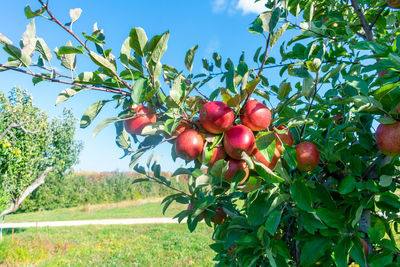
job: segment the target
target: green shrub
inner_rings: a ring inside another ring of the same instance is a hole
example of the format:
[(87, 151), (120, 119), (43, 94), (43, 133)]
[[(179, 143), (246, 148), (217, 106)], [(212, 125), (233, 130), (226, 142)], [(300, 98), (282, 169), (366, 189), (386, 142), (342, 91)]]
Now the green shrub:
[[(28, 212), (42, 210), (47, 210), (72, 207), (88, 204), (109, 203), (142, 198), (158, 197), (162, 197), (174, 192), (166, 187), (153, 182), (141, 183), (133, 183), (139, 176), (131, 171), (127, 173), (121, 172), (106, 172), (102, 173), (94, 172), (80, 172), (66, 174), (62, 179), (58, 179), (54, 176), (49, 176), (46, 180), (45, 184), (32, 194), (23, 204), (21, 208), (21, 212)], [(186, 190), (186, 183), (171, 177), (171, 181), (174, 187)]]

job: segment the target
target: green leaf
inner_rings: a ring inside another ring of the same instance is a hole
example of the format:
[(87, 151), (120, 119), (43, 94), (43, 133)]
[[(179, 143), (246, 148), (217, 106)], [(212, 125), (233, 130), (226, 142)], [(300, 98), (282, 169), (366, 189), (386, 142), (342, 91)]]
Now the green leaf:
[(307, 99), (311, 97), (311, 95), (314, 91), (314, 79), (310, 77), (306, 77), (308, 78), (304, 78), (302, 86), (302, 95), (306, 97)]
[(83, 54), (84, 52), (84, 48), (81, 46), (77, 47), (71, 46), (61, 46), (58, 51), (58, 55), (73, 54)]
[(281, 210), (276, 210), (274, 211), (270, 214), (269, 215), (265, 224), (266, 229), (270, 235), (274, 235), (277, 229), (280, 222), (283, 209)]
[(143, 28), (137, 27), (138, 28), (133, 28), (130, 33), (129, 40), (130, 47), (134, 49), (137, 54), (142, 57), (144, 57), (144, 49), (146, 45), (148, 38)]
[(43, 8), (39, 9), (34, 12), (28, 4), (24, 9), (24, 12), (27, 19), (30, 19), (37, 16), (42, 15), (45, 11), (45, 9)]
[(7, 38), (6, 36), (1, 33), (0, 34), (0, 43), (4, 44), (4, 45), (8, 44), (6, 45), (13, 45), (12, 41)]
[(301, 209), (310, 212), (313, 210), (312, 207), (312, 203), (311, 194), (309, 190), (303, 181), (297, 180), (290, 186), (290, 188), (291, 196), (296, 205)]
[(273, 254), (271, 250), (270, 249), (266, 249), (266, 251), (267, 257), (271, 266), (272, 267), (276, 267), (279, 265), (277, 265), (273, 256)]
[(332, 210), (325, 208), (319, 207), (316, 211), (317, 216), (327, 225), (333, 228), (342, 229), (346, 225), (344, 222), (344, 217), (339, 210), (332, 211)]
[(69, 13), (70, 15), (71, 21), (71, 25), (77, 20), (78, 20), (82, 12), (82, 9), (80, 8), (76, 8), (74, 9), (70, 9)]
[(268, 205), (267, 196), (266, 194), (259, 194), (255, 200), (249, 205), (247, 209), (248, 221), (250, 225), (255, 226), (263, 224), (264, 220), (267, 210)]
[(258, 134), (256, 138), (256, 145), (259, 150), (263, 156), (267, 159), (268, 162), (272, 162), (271, 161), (274, 155), (276, 147), (276, 141), (275, 136), (272, 131), (268, 131), (270, 132), (263, 132)]
[(17, 47), (13, 46), (14, 45), (5, 44), (3, 47), (4, 50), (10, 55), (21, 62), (24, 66), (28, 67), (31, 63), (31, 59), (30, 55), (23, 53), (23, 51)]
[(139, 78), (139, 79), (135, 81), (134, 86), (132, 90), (131, 96), (134, 104), (140, 104), (144, 99), (146, 92), (147, 87), (148, 89), (148, 83), (147, 79), (143, 78)]
[(135, 153), (134, 153), (131, 158), (129, 166), (129, 168), (133, 168), (137, 163), (140, 158), (146, 151), (140, 151)]
[(289, 23), (286, 23), (282, 25), (276, 32), (276, 33), (273, 34), (270, 41), (270, 47), (272, 48), (280, 38), (287, 29), (289, 25)]
[(340, 182), (338, 190), (341, 194), (346, 194), (350, 193), (354, 190), (356, 185), (356, 181), (355, 177), (351, 176), (347, 176)]
[(381, 175), (380, 178), (379, 185), (382, 185), (380, 186), (386, 187), (390, 186), (393, 180), (393, 176), (387, 175)]
[(272, 12), (270, 22), (269, 20), (268, 27), (268, 32), (273, 33), (276, 26), (279, 21), (281, 11), (280, 8), (275, 8)]
[(263, 180), (269, 183), (281, 183), (285, 181), (285, 179), (276, 174), (270, 169), (266, 167), (266, 166), (255, 159), (253, 159), (254, 163), (255, 169), (260, 176)]
[(335, 247), (334, 250), (335, 257), (334, 258), (335, 262), (338, 267), (347, 267), (348, 265), (349, 260), (349, 256), (348, 254), (350, 249), (351, 243), (351, 239), (348, 237), (343, 237), (342, 240), (341, 238)]
[(56, 100), (56, 104), (54, 105), (57, 105), (63, 102), (71, 97), (77, 93), (82, 90), (82, 87), (77, 86), (73, 86), (73, 87), (62, 90), (58, 96)]
[(101, 121), (95, 128), (93, 132), (93, 137), (96, 137), (98, 133), (102, 130), (107, 126), (112, 123), (123, 120), (123, 118), (117, 117), (113, 117), (111, 118), (107, 118)]
[(85, 128), (89, 126), (94, 119), (99, 113), (103, 107), (106, 103), (110, 102), (110, 100), (102, 100), (97, 102), (96, 102), (89, 106), (89, 107), (85, 112), (82, 117), (80, 122), (80, 126), (81, 128)]
[(302, 247), (301, 251), (300, 260), (301, 266), (307, 266), (312, 264), (316, 262), (324, 255), (326, 250), (332, 246), (331, 241), (328, 239), (323, 238), (319, 237), (315, 237), (305, 242), (305, 243)]
[(389, 55), (389, 59), (394, 65), (393, 67), (397, 69), (398, 70), (400, 70), (400, 56), (393, 53), (390, 53)]
[(292, 146), (291, 146), (284, 144), (283, 157), (283, 158), (289, 166), (292, 169), (296, 169), (297, 165), (297, 156), (295, 148)]
[(75, 78), (75, 82), (79, 83), (94, 84), (99, 84), (103, 83), (103, 81), (99, 75), (95, 73), (91, 72), (84, 72), (77, 75), (79, 76)]
[(50, 61), (52, 58), (51, 50), (50, 50), (45, 42), (42, 38), (37, 38), (36, 45), (36, 50), (39, 51), (39, 52), (46, 61)]
[(115, 140), (118, 147), (125, 150), (129, 149), (130, 145), (131, 147), (131, 142), (129, 136), (124, 127), (123, 121), (118, 121), (115, 123), (116, 131), (116, 140)]
[(198, 48), (198, 44), (187, 51), (185, 58), (185, 65), (186, 67), (189, 71), (190, 73), (192, 70), (194, 57), (195, 53)]
[(159, 62), (161, 58), (167, 49), (167, 45), (170, 33), (167, 31), (161, 35), (155, 36), (151, 39), (149, 43), (147, 43), (144, 50), (148, 54), (147, 58), (147, 62), (153, 61), (155, 63)]
[(282, 100), (283, 99), (289, 94), (292, 89), (291, 86), (290, 82), (287, 82), (283, 81), (280, 85), (278, 92), (278, 99)]
[(182, 75), (179, 75), (174, 79), (170, 93), (170, 96), (173, 101), (180, 107), (183, 102), (183, 98), (185, 94), (185, 89), (183, 83), (183, 79)]
[(102, 56), (99, 55), (92, 51), (90, 51), (89, 55), (93, 62), (97, 65), (109, 71), (113, 74), (116, 75), (117, 70), (115, 65)]
[(215, 64), (216, 67), (220, 68), (221, 66), (221, 57), (222, 56), (218, 55), (218, 53), (214, 52), (212, 56), (214, 60)]
[(120, 58), (121, 62), (125, 67), (129, 69), (129, 60), (130, 56), (131, 48), (129, 44), (130, 40), (129, 36), (128, 38), (126, 38), (121, 47)]
[(362, 267), (366, 267), (366, 261), (365, 256), (363, 250), (363, 245), (360, 240), (359, 237), (355, 236), (354, 235), (352, 242), (353, 240), (353, 245), (350, 251), (350, 253), (352, 257), (355, 261), (358, 264)]

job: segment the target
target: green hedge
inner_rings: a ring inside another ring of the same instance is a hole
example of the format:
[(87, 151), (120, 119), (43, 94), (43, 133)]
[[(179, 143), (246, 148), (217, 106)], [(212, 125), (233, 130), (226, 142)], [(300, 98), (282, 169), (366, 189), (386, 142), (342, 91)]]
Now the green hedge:
[[(20, 212), (26, 212), (42, 210), (49, 210), (59, 208), (65, 208), (78, 206), (86, 204), (109, 203), (142, 198), (157, 197), (162, 197), (172, 193), (171, 190), (156, 183), (149, 182), (133, 183), (135, 179), (139, 178), (136, 174), (132, 173), (114, 172), (102, 173), (90, 172), (69, 173), (60, 179), (54, 176), (47, 177), (45, 184), (41, 186), (26, 199), (21, 205)], [(186, 190), (186, 182), (171, 178), (174, 187)]]

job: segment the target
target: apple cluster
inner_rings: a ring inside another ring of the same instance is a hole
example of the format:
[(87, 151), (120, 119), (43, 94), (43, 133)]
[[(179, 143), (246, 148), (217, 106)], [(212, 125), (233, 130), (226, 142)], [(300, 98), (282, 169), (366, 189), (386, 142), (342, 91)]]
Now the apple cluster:
[[(227, 160), (227, 169), (223, 175), (223, 179), (228, 182), (232, 182), (240, 169), (245, 175), (237, 184), (246, 186), (250, 171), (248, 164), (244, 159), (245, 157), (262, 164), (271, 170), (275, 168), (283, 152), (283, 144), (294, 146), (294, 139), (289, 129), (282, 125), (271, 127), (271, 110), (262, 103), (256, 100), (248, 100), (240, 111), (239, 124), (232, 109), (226, 103), (219, 101), (206, 102), (201, 108), (199, 117), (196, 123), (186, 120), (182, 120), (171, 134), (171, 138), (176, 137), (174, 145), (176, 155), (187, 161), (198, 160), (204, 163), (205, 135), (223, 135), (223, 141), (212, 149), (212, 154), (206, 165), (210, 168), (219, 160)], [(140, 134), (145, 126), (156, 122), (156, 112), (150, 108), (139, 105), (133, 109), (134, 116), (124, 121), (125, 130), (131, 134)], [(317, 148), (313, 143), (303, 142), (295, 146), (298, 164), (297, 168), (302, 171), (310, 171), (315, 169), (319, 162), (319, 153)], [(275, 140), (275, 150), (272, 159), (268, 160), (266, 156), (257, 148), (255, 133), (272, 130)], [(216, 214), (211, 220), (218, 224), (222, 224), (227, 214), (222, 211), (215, 210)]]
[[(188, 161), (199, 159), (203, 162), (203, 150), (205, 145), (204, 136), (208, 134), (218, 135), (224, 133), (222, 145), (213, 148), (211, 159), (208, 161), (207, 166), (211, 167), (218, 161), (223, 159), (228, 162), (228, 168), (223, 177), (226, 181), (231, 182), (239, 170), (243, 170), (246, 176), (239, 182), (239, 186), (245, 183), (249, 175), (249, 168), (247, 163), (243, 159), (243, 152), (251, 158), (256, 160), (272, 170), (274, 169), (283, 151), (283, 144), (293, 146), (294, 140), (290, 131), (282, 125), (277, 127), (279, 132), (273, 130), (276, 141), (274, 155), (269, 161), (257, 147), (254, 132), (267, 131), (271, 128), (271, 111), (262, 103), (256, 100), (248, 100), (244, 105), (240, 113), (240, 124), (235, 124), (235, 116), (233, 111), (226, 103), (219, 101), (208, 102), (202, 106), (199, 117), (197, 130), (194, 129), (194, 124), (186, 120), (181, 121), (172, 134), (176, 138), (175, 145), (175, 151), (178, 156)], [(131, 118), (124, 121), (126, 132), (133, 134), (140, 134), (143, 128), (147, 125), (156, 122), (156, 114), (151, 108), (140, 105), (131, 110), (136, 114)], [(304, 171), (310, 171), (316, 168), (319, 162), (319, 154), (315, 145), (309, 142), (304, 142), (296, 145), (296, 152), (298, 160), (298, 169)]]

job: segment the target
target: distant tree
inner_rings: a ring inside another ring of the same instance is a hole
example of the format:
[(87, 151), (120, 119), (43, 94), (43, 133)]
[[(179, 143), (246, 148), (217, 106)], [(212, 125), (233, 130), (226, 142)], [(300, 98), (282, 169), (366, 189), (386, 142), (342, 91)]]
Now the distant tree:
[(60, 120), (54, 119), (50, 120), (46, 114), (33, 104), (31, 96), (25, 91), (15, 87), (11, 92), (9, 98), (0, 93), (0, 205), (0, 217), (2, 217), (16, 211), (27, 196), (31, 193), (38, 187), (45, 182), (46, 176), (50, 173), (61, 175), (73, 165), (77, 162), (79, 153), (81, 149), (81, 145), (74, 140), (75, 128), (75, 120), (69, 110), (64, 110), (63, 118)]

